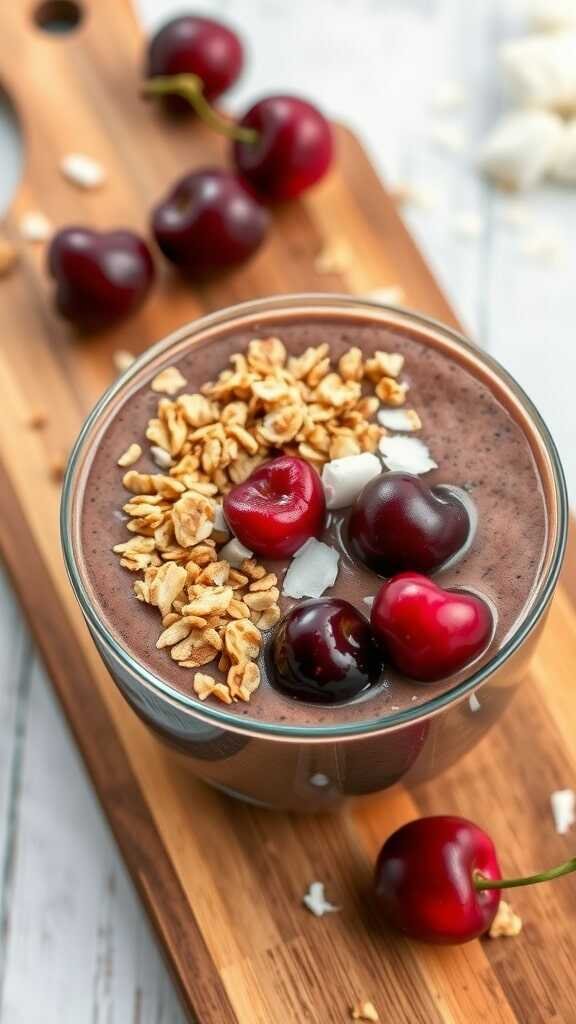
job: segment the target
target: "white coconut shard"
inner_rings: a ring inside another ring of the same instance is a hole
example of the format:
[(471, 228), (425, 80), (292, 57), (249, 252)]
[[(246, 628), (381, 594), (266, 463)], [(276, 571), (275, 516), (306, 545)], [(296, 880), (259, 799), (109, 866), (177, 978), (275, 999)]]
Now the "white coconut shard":
[(547, 35), (531, 35), (510, 41), (501, 47), (499, 56), (506, 83), (511, 94), (522, 106), (555, 112), (565, 116), (576, 112), (576, 31), (565, 31)]
[(481, 710), (481, 705), (475, 693), (470, 695), (468, 703), (471, 713), (476, 713)]
[(382, 437), (379, 443), (379, 449), (383, 457), (384, 462), (390, 471), (404, 471), (419, 475), (436, 468), (437, 464), (431, 457), (428, 447), (418, 438), (398, 436)]
[(559, 182), (570, 185), (576, 184), (576, 118), (565, 125), (562, 135), (557, 147), (555, 156), (550, 171), (550, 176)]
[(445, 121), (437, 121), (430, 126), (430, 137), (435, 144), (444, 149), (452, 153), (461, 153), (466, 147), (467, 139), (462, 127), (457, 123)]
[[(339, 555), (336, 548), (311, 538), (311, 542), (292, 559), (283, 581), (283, 595), (297, 599), (306, 597), (313, 598), (320, 598), (328, 588), (332, 587), (336, 580), (338, 572)], [(221, 557), (228, 557), (222, 554)]]
[(499, 120), (480, 149), (479, 166), (486, 175), (502, 187), (513, 190), (523, 190), (534, 186), (545, 176), (553, 165), (562, 136), (563, 128), (561, 119), (553, 113), (535, 110), (525, 110), (505, 115)]
[(367, 595), (362, 599), (363, 601), (368, 607), (371, 610), (375, 600), (375, 596), (373, 595)]
[(156, 465), (161, 469), (166, 470), (170, 468), (175, 464), (173, 459), (168, 452), (158, 446), (151, 446), (150, 451), (151, 456)]
[(570, 788), (551, 792), (550, 798), (552, 813), (556, 832), (561, 835), (566, 834), (574, 824), (576, 820), (576, 792)]
[(459, 109), (465, 105), (466, 99), (466, 94), (464, 89), (460, 82), (453, 80), (448, 80), (438, 83), (433, 90), (431, 104), (437, 111), (447, 112)]
[(43, 213), (39, 211), (29, 211), (22, 216), (19, 222), (19, 233), (23, 240), (33, 243), (37, 243), (47, 241), (51, 236), (53, 232), (53, 228), (51, 223)]
[(530, 12), (530, 25), (538, 32), (554, 32), (576, 28), (576, 5), (575, 0), (534, 0)]
[(242, 544), (236, 537), (234, 537), (224, 545), (220, 551), (219, 556), (222, 560), (226, 560), (234, 567), (239, 567), (244, 560), (252, 557), (253, 552)]
[(339, 907), (331, 903), (326, 897), (324, 882), (315, 881), (310, 884), (308, 891), (304, 895), (302, 901), (308, 910), (317, 917), (321, 917), (328, 913), (340, 911)]
[(463, 211), (454, 216), (453, 223), (454, 232), (459, 236), (463, 238), (472, 240), (480, 238), (484, 232), (484, 222), (480, 215), (474, 211)]
[(221, 532), (230, 533), (230, 529), (224, 514), (223, 506), (220, 504), (216, 504), (214, 511), (214, 530)]
[(103, 166), (91, 157), (81, 153), (69, 153), (62, 158), (60, 165), (61, 172), (67, 180), (81, 188), (88, 190), (98, 188), (104, 183), (106, 176)]
[(328, 509), (337, 509), (346, 507), (352, 504), (368, 482), (381, 473), (382, 469), (381, 461), (373, 453), (365, 452), (332, 460), (324, 465), (322, 472), (322, 480)]
[(410, 433), (421, 429), (422, 425), (420, 418), (417, 412), (413, 409), (395, 408), (382, 408), (377, 415), (378, 422), (387, 429), (398, 432), (405, 433)]

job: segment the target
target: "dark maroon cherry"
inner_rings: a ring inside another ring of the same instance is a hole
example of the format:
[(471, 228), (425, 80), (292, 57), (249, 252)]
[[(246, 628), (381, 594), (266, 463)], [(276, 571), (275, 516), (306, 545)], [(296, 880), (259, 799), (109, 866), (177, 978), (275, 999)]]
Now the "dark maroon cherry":
[(355, 608), (345, 600), (329, 598), (303, 602), (290, 611), (279, 624), (275, 633), (270, 654), (271, 682), (280, 690), (293, 698), (320, 703), (331, 703), (351, 699), (378, 680), (382, 667), (382, 657), (373, 640), (369, 624)]
[(152, 213), (152, 229), (158, 245), (166, 257), (188, 275), (196, 277), (222, 270), (248, 258), (262, 243), (269, 221), (269, 214), (244, 188), (237, 178), (223, 169), (214, 168), (195, 171), (182, 178)]
[(48, 253), (48, 269), (56, 284), (55, 302), (60, 314), (84, 330), (92, 330), (107, 327), (135, 311), (146, 297), (154, 278), (154, 266), (150, 252), (144, 241), (131, 230), (118, 230), (99, 232), (78, 226), (71, 226), (58, 231), (52, 239)]
[(271, 200), (289, 200), (299, 195), (322, 178), (328, 169), (332, 158), (333, 143), (330, 125), (321, 113), (309, 103), (296, 97), (279, 95), (264, 98), (251, 107), (239, 122), (241, 127), (254, 130), (257, 134), (256, 141), (235, 141), (233, 150), (235, 163), (242, 177), (260, 195)]
[[(149, 42), (146, 73), (147, 77), (170, 76), (187, 73), (197, 75), (202, 81), (204, 95), (210, 100), (214, 100), (232, 86), (239, 76), (243, 65), (243, 48), (238, 36), (226, 26), (209, 18), (188, 15), (175, 18), (160, 28)], [(184, 98), (177, 96), (166, 96), (163, 101), (167, 109), (176, 113), (192, 112), (192, 107)]]
[(381, 475), (368, 483), (359, 496), (352, 510), (348, 526), (349, 543), (352, 551), (358, 559), (383, 576), (391, 576), (403, 571), (432, 572), (462, 548), (468, 538), (471, 527), (469, 514), (461, 501), (447, 490), (431, 489), (417, 476), (403, 472), (393, 472)]

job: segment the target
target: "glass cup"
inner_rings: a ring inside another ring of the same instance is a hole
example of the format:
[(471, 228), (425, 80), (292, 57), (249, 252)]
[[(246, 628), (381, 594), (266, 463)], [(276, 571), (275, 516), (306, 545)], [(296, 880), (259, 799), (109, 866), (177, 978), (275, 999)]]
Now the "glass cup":
[[(112, 677), (132, 708), (186, 763), (192, 774), (236, 797), (273, 809), (316, 812), (334, 809), (345, 797), (379, 791), (402, 779), (418, 782), (435, 776), (468, 752), (498, 719), (523, 680), (542, 629), (561, 568), (567, 534), (568, 508), (564, 479), (556, 448), (537, 410), (512, 377), (496, 361), (452, 330), (417, 314), (345, 296), (296, 294), (249, 302), (209, 315), (180, 329), (148, 350), (108, 389), (86, 421), (71, 456), (64, 485), (61, 514), (62, 539), (68, 574), (96, 645)], [(352, 328), (355, 323), (399, 327), (424, 344), (435, 347), (479, 377), (507, 408), (528, 439), (540, 474), (547, 510), (547, 539), (539, 575), (524, 614), (500, 650), (455, 685), (420, 704), (363, 721), (305, 727), (235, 716), (223, 707), (201, 703), (172, 686), (135, 659), (104, 622), (97, 608), (83, 562), (79, 526), (83, 488), (91, 458), (105, 429), (128, 394), (197, 343), (246, 328), (259, 335), (303, 319), (327, 319)]]

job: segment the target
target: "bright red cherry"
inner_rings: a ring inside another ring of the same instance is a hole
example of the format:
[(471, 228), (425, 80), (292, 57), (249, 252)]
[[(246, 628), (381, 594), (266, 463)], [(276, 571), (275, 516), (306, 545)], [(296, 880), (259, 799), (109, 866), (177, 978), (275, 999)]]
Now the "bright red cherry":
[(371, 623), (375, 635), (383, 644), (393, 663), (400, 672), (418, 681), (431, 681), (445, 677), (457, 672), (487, 647), (493, 631), (493, 619), (488, 605), (481, 599), (471, 594), (444, 590), (427, 577), (416, 573), (403, 573), (394, 577), (382, 586), (376, 597), (372, 608)]
[(496, 889), (477, 889), (478, 875), (487, 880), (500, 880), (501, 874), (493, 843), (486, 833), (471, 822), (457, 816), (432, 816), (413, 821), (393, 833), (383, 845), (375, 868), (375, 889), (379, 907), (386, 921), (409, 937), (423, 941), (442, 944), (464, 943), (478, 937), (489, 928), (496, 914), (500, 900), (500, 891)]
[(242, 177), (261, 196), (274, 201), (293, 199), (322, 178), (328, 169), (332, 158), (333, 145), (330, 125), (321, 113), (309, 103), (296, 97), (279, 95), (264, 98), (250, 108), (239, 123), (242, 128), (256, 130), (256, 141), (235, 141), (233, 151), (235, 163)]
[(55, 302), (60, 314), (84, 330), (100, 329), (111, 325), (135, 311), (146, 298), (154, 278), (154, 266), (150, 252), (144, 241), (131, 230), (118, 230), (99, 232), (78, 226), (71, 226), (58, 231), (54, 236), (48, 249), (48, 269), (56, 284)]
[(223, 169), (214, 168), (195, 171), (180, 179), (152, 213), (152, 229), (158, 245), (165, 256), (185, 273), (193, 277), (203, 276), (232, 266), (246, 259), (255, 252), (263, 240), (269, 221), (269, 214), (244, 188), (237, 178)]
[(344, 600), (329, 598), (303, 602), (290, 611), (279, 624), (274, 636), (270, 653), (271, 678), (274, 686), (294, 698), (319, 703), (332, 703), (351, 699), (378, 680), (382, 667), (382, 657), (373, 640), (368, 622), (351, 604)]
[[(147, 77), (170, 76), (181, 74), (194, 74), (202, 80), (204, 96), (213, 101), (230, 87), (240, 75), (243, 64), (243, 52), (242, 45), (237, 35), (225, 25), (208, 18), (192, 15), (187, 15), (173, 19), (159, 29), (149, 42), (146, 73)], [(186, 100), (178, 96), (166, 96), (163, 101), (168, 109), (176, 113), (191, 112), (192, 108)]]
[(449, 491), (430, 489), (419, 477), (406, 472), (384, 473), (368, 483), (359, 496), (352, 510), (348, 526), (348, 533), (351, 550), (359, 559), (381, 575), (390, 576), (405, 570), (432, 572), (464, 546), (469, 535), (471, 525), (468, 513), (462, 502)]
[(291, 557), (310, 537), (318, 537), (324, 526), (326, 514), (324, 492), (318, 474), (309, 464), (296, 457), (281, 456), (258, 467), (245, 482), (237, 485), (224, 497), (224, 513), (231, 528), (242, 543), (259, 556), (270, 559)]

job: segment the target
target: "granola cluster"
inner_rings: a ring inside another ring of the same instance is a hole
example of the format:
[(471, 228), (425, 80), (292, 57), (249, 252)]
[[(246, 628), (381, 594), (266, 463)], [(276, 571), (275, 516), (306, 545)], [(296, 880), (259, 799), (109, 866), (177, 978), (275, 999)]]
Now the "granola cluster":
[[(381, 402), (394, 407), (405, 404), (407, 386), (398, 380), (404, 363), (401, 355), (379, 352), (364, 362), (360, 348), (350, 348), (333, 369), (327, 343), (308, 348), (302, 355), (290, 358), (279, 338), (252, 339), (245, 354), (234, 354), (215, 382), (207, 382), (197, 394), (180, 393), (187, 383), (177, 368), (167, 368), (152, 381), (152, 389), (164, 395), (146, 429), (151, 457), (162, 472), (150, 473), (131, 468), (142, 456), (141, 446), (133, 442), (117, 461), (126, 471), (122, 482), (132, 497), (123, 507), (132, 538), (114, 547), (122, 566), (140, 575), (133, 585), (136, 599), (158, 608), (163, 628), (156, 647), (169, 649), (171, 658), (182, 667), (195, 670), (193, 688), (201, 701), (212, 695), (226, 704), (239, 699), (247, 702), (260, 683), (259, 657), (263, 633), (280, 619), (278, 579), (251, 558), (234, 565), (218, 552), (228, 538), (221, 508), (222, 495), (247, 478), (259, 464), (282, 452), (301, 457), (320, 470), (328, 460), (375, 450), (386, 429), (371, 421)], [(197, 670), (216, 661), (225, 683)], [(363, 381), (372, 385), (376, 394), (364, 394)]]

